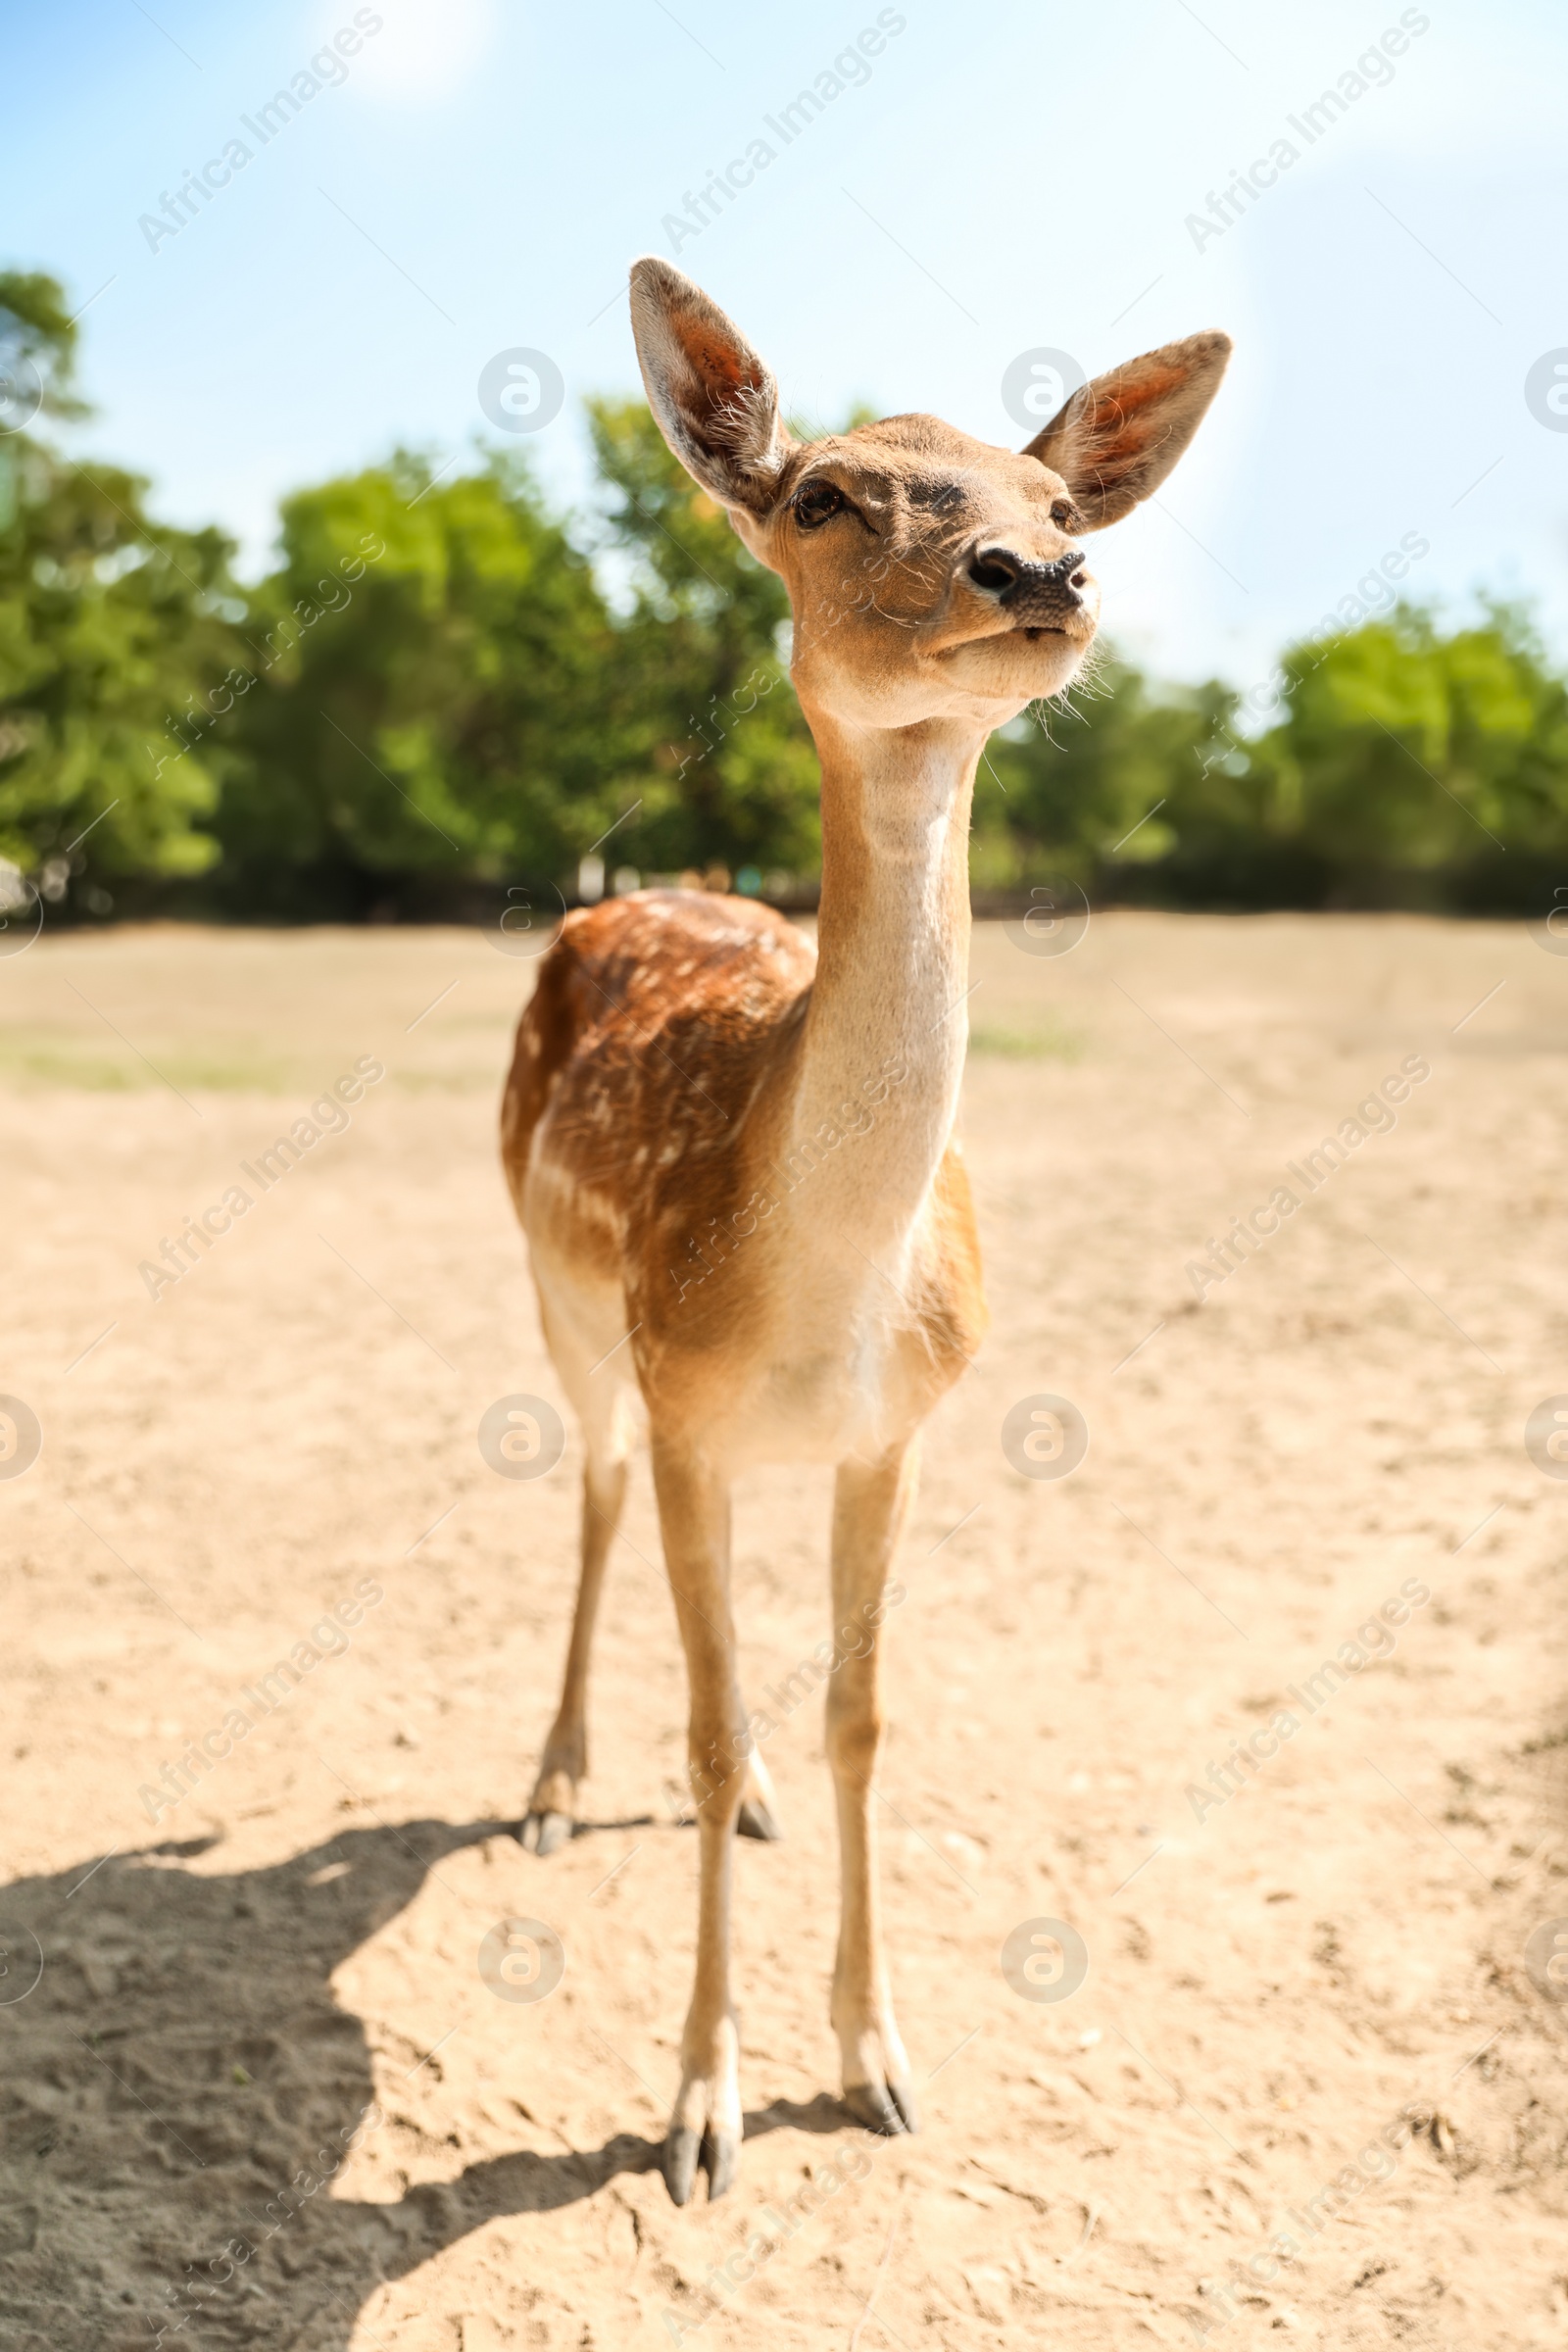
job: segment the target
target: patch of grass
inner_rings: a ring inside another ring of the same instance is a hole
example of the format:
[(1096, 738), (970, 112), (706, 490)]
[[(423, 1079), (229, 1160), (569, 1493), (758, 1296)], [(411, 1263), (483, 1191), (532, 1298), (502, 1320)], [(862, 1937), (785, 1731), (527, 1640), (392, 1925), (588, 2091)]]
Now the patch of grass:
[(1041, 1028), (1022, 1029), (1004, 1025), (976, 1024), (970, 1031), (969, 1048), (972, 1054), (985, 1056), (1023, 1059), (1053, 1059), (1071, 1063), (1081, 1058), (1085, 1043), (1081, 1036), (1053, 1023)]
[[(0, 1041), (0, 1076), (45, 1087), (62, 1087), (81, 1091), (133, 1091), (139, 1080), (117, 1061), (80, 1052), (24, 1045), (16, 1040)], [(148, 1072), (141, 1079), (154, 1084)]]
[[(176, 1055), (159, 1059), (159, 1068), (181, 1087), (226, 1092), (291, 1093), (301, 1088), (301, 1073), (285, 1064), (257, 1057), (223, 1060)], [(308, 1079), (306, 1086), (320, 1082)]]
[(145, 1092), (157, 1089), (166, 1079), (177, 1087), (214, 1091), (277, 1093), (288, 1091), (288, 1072), (280, 1063), (239, 1051), (227, 1058), (152, 1050), (153, 1068), (132, 1052), (102, 1048), (65, 1036), (52, 1040), (36, 1034), (0, 1038), (0, 1080), (35, 1087), (91, 1092)]

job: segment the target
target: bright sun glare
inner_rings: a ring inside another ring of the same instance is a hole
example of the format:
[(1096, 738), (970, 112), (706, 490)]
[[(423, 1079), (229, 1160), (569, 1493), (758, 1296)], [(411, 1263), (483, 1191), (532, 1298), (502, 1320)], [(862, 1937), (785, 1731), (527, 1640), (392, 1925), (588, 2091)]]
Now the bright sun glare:
[[(462, 85), (490, 45), (497, 23), (495, 0), (375, 0), (375, 12), (385, 20), (380, 31), (367, 41), (355, 61), (353, 81), (362, 93), (402, 103), (446, 99)], [(317, 14), (324, 38), (354, 16), (344, 0), (322, 0)]]

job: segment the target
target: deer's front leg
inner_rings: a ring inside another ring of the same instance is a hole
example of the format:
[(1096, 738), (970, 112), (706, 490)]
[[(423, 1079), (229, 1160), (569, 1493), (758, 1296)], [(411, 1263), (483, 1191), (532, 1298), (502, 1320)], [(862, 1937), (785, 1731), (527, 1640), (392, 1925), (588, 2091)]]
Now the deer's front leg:
[(880, 1928), (873, 1788), (883, 1730), (880, 1685), (883, 1617), (892, 1557), (915, 1488), (916, 1454), (912, 1444), (890, 1450), (876, 1464), (841, 1463), (836, 1482), (832, 1551), (833, 1636), (841, 1660), (829, 1683), (826, 1700), (826, 1749), (835, 1782), (841, 1849), (842, 1910), (830, 2014), (841, 2046), (845, 2102), (861, 2125), (889, 2133), (918, 2129), (908, 2063), (895, 2021)]
[(729, 1504), (727, 1484), (688, 1448), (654, 1438), (653, 1460), (665, 1558), (687, 1663), (690, 1692), (689, 1760), (699, 1830), (701, 1882), (696, 1975), (682, 2040), (682, 2076), (662, 2153), (664, 2176), (674, 2203), (688, 2203), (700, 2160), (708, 2166), (710, 2201), (721, 2194), (735, 2177), (742, 2132), (737, 2031), (729, 1991), (729, 1952), (735, 1826), (748, 1776), (729, 1601)]

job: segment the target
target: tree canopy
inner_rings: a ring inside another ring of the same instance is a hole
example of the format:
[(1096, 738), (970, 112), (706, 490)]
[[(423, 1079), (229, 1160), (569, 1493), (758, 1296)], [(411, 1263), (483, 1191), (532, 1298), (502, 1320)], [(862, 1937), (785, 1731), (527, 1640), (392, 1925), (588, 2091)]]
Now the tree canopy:
[[(145, 904), (299, 917), (454, 905), (453, 893), (529, 878), (569, 887), (589, 853), (640, 874), (721, 870), (751, 889), (810, 880), (820, 856), (815, 753), (788, 680), (786, 595), (673, 460), (642, 403), (588, 403), (597, 489), (587, 513), (557, 512), (516, 449), (480, 451), (458, 472), (407, 453), (283, 501), (274, 569), (242, 587), (221, 529), (180, 530), (156, 519), (145, 481), (117, 467), (72, 461), (47, 438), (50, 421), (82, 414), (72, 390), (76, 332), (55, 280), (0, 273), (0, 858), (86, 914)], [(1486, 603), (1458, 620), (1407, 606), (1283, 653), (1261, 723), (1226, 685), (1163, 686), (1109, 648), (1061, 704), (1036, 708), (992, 738), (978, 780), (972, 872), (982, 892), (1065, 874), (1096, 893), (1176, 904), (1525, 904), (1544, 866), (1568, 859), (1568, 683), (1522, 609)]]
[[(21, 426), (0, 438), (0, 852), (25, 872), (57, 872), (73, 842), (92, 839), (77, 870), (110, 877), (193, 875), (217, 861), (220, 844), (206, 825), (218, 808), (224, 776), (223, 759), (181, 750), (180, 717), (220, 678), (232, 659), (232, 623), (244, 611), (229, 574), (230, 543), (216, 527), (188, 533), (149, 519), (144, 481), (116, 467), (75, 465)], [(0, 274), (0, 380), (24, 415), (75, 413), (69, 390), (75, 336), (52, 280)]]

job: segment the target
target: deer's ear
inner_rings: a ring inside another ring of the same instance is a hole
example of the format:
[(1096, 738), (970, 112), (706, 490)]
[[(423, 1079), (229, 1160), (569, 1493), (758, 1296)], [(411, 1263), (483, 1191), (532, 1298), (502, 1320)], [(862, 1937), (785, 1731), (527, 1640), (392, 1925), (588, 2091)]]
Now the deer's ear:
[(658, 256), (637, 260), (630, 271), (631, 319), (640, 366), (652, 412), (674, 456), (709, 495), (732, 510), (759, 519), (770, 510), (790, 443), (780, 420), (776, 382), (767, 368), (724, 314), (692, 281)]
[(1233, 345), (1227, 334), (1215, 331), (1192, 336), (1140, 357), (1083, 385), (1024, 451), (1060, 475), (1070, 488), (1085, 529), (1101, 528), (1119, 520), (1161, 484), (1185, 450), (1219, 385)]

